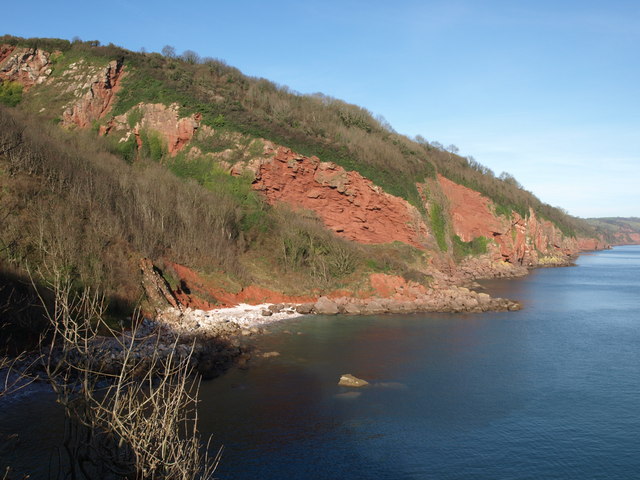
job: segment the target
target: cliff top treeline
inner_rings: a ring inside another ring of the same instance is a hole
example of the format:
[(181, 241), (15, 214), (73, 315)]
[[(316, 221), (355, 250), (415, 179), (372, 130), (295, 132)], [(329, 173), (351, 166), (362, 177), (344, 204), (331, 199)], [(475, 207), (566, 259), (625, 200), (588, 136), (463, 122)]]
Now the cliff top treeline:
[(332, 161), (348, 170), (355, 170), (390, 193), (404, 198), (419, 208), (422, 204), (416, 183), (439, 174), (482, 193), (493, 200), (501, 213), (517, 212), (524, 217), (528, 216), (530, 208), (541, 217), (552, 221), (568, 236), (592, 236), (596, 233), (589, 224), (541, 201), (533, 194), (523, 189), (511, 175), (505, 174), (496, 177), (492, 171), (472, 159), (457, 155), (454, 147), (449, 151), (436, 142), (429, 142), (420, 137), (412, 139), (395, 132), (385, 120), (360, 107), (320, 94), (302, 95), (264, 79), (249, 77), (222, 61), (211, 58), (202, 58), (191, 50), (178, 56), (170, 46), (163, 49), (164, 54), (133, 52), (113, 45), (101, 46), (96, 40), (87, 42), (37, 38), (25, 39), (6, 35), (0, 38), (0, 43), (63, 52), (56, 62), (67, 63), (80, 58), (102, 60), (118, 60), (129, 69), (111, 115), (124, 114), (140, 102), (178, 103), (182, 114), (200, 113), (204, 125), (273, 141), (306, 155), (316, 155), (324, 161)]

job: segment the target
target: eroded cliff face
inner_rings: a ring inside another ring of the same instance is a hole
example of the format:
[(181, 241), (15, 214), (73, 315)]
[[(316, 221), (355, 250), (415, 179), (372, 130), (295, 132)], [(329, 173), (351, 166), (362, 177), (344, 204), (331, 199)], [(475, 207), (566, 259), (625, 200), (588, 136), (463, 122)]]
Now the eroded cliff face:
[(482, 236), (494, 241), (489, 244), (495, 261), (505, 261), (516, 265), (533, 266), (563, 264), (572, 256), (583, 250), (605, 249), (606, 245), (601, 239), (566, 237), (552, 222), (539, 219), (531, 209), (527, 218), (523, 218), (514, 211), (510, 217), (495, 214), (495, 208), (490, 200), (479, 193), (439, 175), (438, 180), (448, 201), (452, 227), (456, 235), (466, 242)]
[(101, 119), (109, 112), (115, 100), (116, 95), (120, 87), (120, 83), (124, 75), (123, 65), (116, 61), (112, 61), (104, 68), (91, 68), (88, 73), (82, 67), (81, 62), (71, 64), (69, 69), (62, 72), (62, 77), (70, 79), (74, 94), (77, 98), (62, 114), (63, 125), (69, 126), (74, 125), (81, 128), (91, 127), (94, 121)]
[(428, 231), (417, 209), (404, 200), (386, 193), (380, 188), (356, 172), (346, 171), (332, 162), (322, 162), (316, 157), (307, 157), (297, 154), (286, 147), (272, 147), (271, 157), (258, 164), (255, 175), (254, 188), (262, 192), (269, 203), (284, 202), (298, 208), (308, 209), (317, 213), (327, 227), (342, 237), (365, 244), (376, 244), (400, 241), (423, 249), (428, 236)]
[[(193, 138), (200, 125), (202, 115), (196, 114), (180, 118), (179, 108), (177, 104), (166, 106), (162, 104), (151, 104), (141, 103), (125, 114), (114, 117), (100, 129), (100, 134), (108, 134), (121, 131), (126, 133), (124, 140), (133, 133), (140, 148), (143, 142), (141, 132), (145, 130), (160, 135), (170, 155), (174, 155), (185, 147)], [(130, 125), (129, 116), (134, 115), (138, 119), (134, 125)]]
[(42, 50), (38, 49), (14, 47), (9, 45), (0, 45), (0, 79), (19, 82), (27, 90), (33, 86), (44, 82), (52, 72), (50, 54)]

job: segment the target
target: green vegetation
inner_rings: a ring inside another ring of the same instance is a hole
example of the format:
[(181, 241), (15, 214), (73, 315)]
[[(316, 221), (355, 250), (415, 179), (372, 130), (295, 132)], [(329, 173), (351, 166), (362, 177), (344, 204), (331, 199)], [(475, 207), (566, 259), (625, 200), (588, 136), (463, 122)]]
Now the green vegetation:
[(454, 254), (457, 259), (461, 259), (467, 256), (481, 255), (487, 253), (487, 249), (490, 239), (483, 236), (477, 237), (468, 242), (464, 242), (458, 235), (454, 235), (452, 239), (453, 241), (453, 246)]
[[(160, 262), (164, 259), (188, 266), (199, 272), (224, 272), (224, 277), (237, 279), (241, 285), (265, 281), (270, 288), (277, 277), (282, 288), (301, 293), (315, 289), (330, 290), (342, 285), (350, 275), (363, 268), (368, 254), (358, 245), (339, 238), (325, 229), (320, 221), (307, 214), (269, 207), (251, 187), (251, 179), (243, 176), (231, 176), (209, 159), (202, 157), (191, 159), (184, 155), (158, 157), (154, 149), (142, 150), (134, 163), (110, 154), (116, 148), (126, 149), (135, 144), (135, 138), (114, 144), (112, 138), (96, 138), (92, 132), (79, 130), (68, 132), (44, 120), (20, 111), (0, 108), (0, 145), (16, 145), (9, 155), (0, 157), (0, 168), (8, 174), (0, 176), (0, 271), (10, 268), (24, 275), (28, 264), (31, 271), (40, 272), (48, 265), (54, 265), (71, 278), (78, 289), (89, 287), (105, 293), (114, 310), (130, 309), (141, 297), (137, 263), (140, 257), (148, 257)], [(255, 261), (259, 256), (268, 259), (262, 263)]]
[(244, 176), (233, 176), (221, 169), (217, 163), (203, 157), (188, 158), (183, 152), (167, 160), (167, 166), (176, 176), (186, 179), (193, 179), (209, 191), (231, 196), (245, 214), (240, 224), (241, 230), (247, 232), (258, 227), (264, 233), (267, 222), (267, 209), (263, 201), (251, 187), (251, 178)]
[(117, 155), (130, 164), (135, 160), (138, 154), (138, 146), (134, 135), (130, 135), (128, 139), (124, 142), (124, 138), (120, 139), (116, 137), (109, 137), (108, 142), (110, 151), (116, 155)]
[(140, 152), (142, 156), (157, 162), (161, 161), (167, 152), (167, 147), (161, 133), (151, 130), (141, 129), (139, 134), (140, 134), (141, 145)]
[(22, 100), (23, 87), (20, 83), (16, 82), (8, 81), (0, 82), (0, 103), (7, 106), (14, 107)]
[(446, 237), (446, 220), (441, 204), (433, 202), (429, 210), (429, 216), (433, 233), (436, 239), (438, 246), (442, 252), (446, 252), (448, 248)]
[(362, 251), (346, 241), (338, 238), (330, 232), (316, 219), (311, 216), (302, 217), (287, 209), (280, 209), (279, 227), (284, 231), (280, 237), (279, 261), (284, 267), (286, 271), (299, 271), (303, 269), (309, 272), (312, 279), (319, 285), (326, 285), (335, 280), (339, 280), (353, 273), (362, 260)]

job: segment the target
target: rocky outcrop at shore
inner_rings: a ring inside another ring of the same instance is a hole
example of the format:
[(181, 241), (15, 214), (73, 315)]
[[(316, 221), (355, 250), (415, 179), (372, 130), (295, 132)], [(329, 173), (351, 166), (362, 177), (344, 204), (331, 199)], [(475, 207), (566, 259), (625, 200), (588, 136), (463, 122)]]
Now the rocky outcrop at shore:
[(427, 295), (419, 295), (414, 299), (399, 300), (395, 299), (378, 297), (363, 299), (344, 297), (332, 299), (321, 297), (314, 303), (301, 304), (297, 308), (298, 313), (311, 313), (323, 315), (333, 315), (337, 314), (354, 315), (400, 314), (426, 312), (460, 312), (512, 311), (521, 309), (521, 304), (516, 301), (500, 298), (495, 298), (485, 293), (479, 293), (464, 287), (454, 287), (436, 290)]

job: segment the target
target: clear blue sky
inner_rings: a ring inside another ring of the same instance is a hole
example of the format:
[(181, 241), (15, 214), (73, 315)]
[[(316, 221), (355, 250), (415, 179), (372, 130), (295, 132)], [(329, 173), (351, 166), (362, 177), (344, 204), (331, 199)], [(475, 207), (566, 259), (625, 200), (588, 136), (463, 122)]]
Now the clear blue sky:
[(385, 117), (398, 132), (458, 146), (462, 155), (471, 155), (497, 173), (508, 171), (546, 203), (563, 207), (576, 216), (640, 216), (640, 0), (435, 1), (298, 1), (137, 1), (83, 2), (57, 1), (10, 2), (2, 8), (6, 33), (22, 36), (61, 37), (114, 43), (133, 50), (160, 51), (164, 45), (173, 45), (178, 53), (190, 48), (203, 56), (222, 58), (248, 75), (264, 77), (303, 93), (321, 92), (362, 106)]

